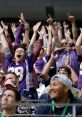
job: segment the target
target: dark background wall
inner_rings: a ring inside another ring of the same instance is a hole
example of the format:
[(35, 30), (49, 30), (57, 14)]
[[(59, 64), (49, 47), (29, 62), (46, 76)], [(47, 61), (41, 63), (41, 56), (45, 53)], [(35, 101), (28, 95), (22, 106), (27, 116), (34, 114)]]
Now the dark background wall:
[(11, 18), (10, 21), (16, 21), (20, 12), (23, 12), (26, 19), (30, 21), (43, 20), (43, 21), (47, 19), (47, 15), (50, 13), (52, 14), (56, 21), (57, 20), (66, 20), (67, 18), (66, 14), (68, 11), (75, 16), (76, 20), (80, 22), (78, 24), (80, 23), (81, 25), (82, 15), (82, 0), (0, 0), (0, 19), (2, 19), (3, 17), (4, 20), (9, 21), (9, 18)]

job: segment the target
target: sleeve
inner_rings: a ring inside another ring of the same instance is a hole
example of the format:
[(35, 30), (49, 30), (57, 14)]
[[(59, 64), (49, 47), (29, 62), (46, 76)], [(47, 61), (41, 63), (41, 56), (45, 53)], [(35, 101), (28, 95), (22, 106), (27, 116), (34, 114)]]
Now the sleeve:
[(46, 81), (44, 80), (45, 78), (46, 77), (42, 74), (40, 74), (40, 79), (42, 79), (42, 81), (45, 85), (46, 88), (49, 84), (50, 86), (50, 79), (52, 78), (48, 77), (50, 78)]
[(29, 70), (29, 72), (32, 72), (33, 70), (33, 60), (34, 56), (33, 51), (33, 46), (29, 44), (28, 47), (27, 51), (26, 52), (26, 59), (28, 64)]
[[(47, 114), (49, 110), (49, 106), (44, 106), (45, 103), (48, 103), (49, 97), (49, 95), (48, 94), (44, 94), (40, 97), (39, 102), (40, 102), (36, 108), (36, 113), (35, 111), (36, 117), (39, 117), (39, 115)], [(40, 106), (40, 104), (41, 104), (41, 105)]]
[(78, 89), (82, 89), (82, 56), (78, 56), (78, 58), (80, 62), (79, 74), (78, 85)]
[(24, 29), (24, 25), (22, 24), (20, 24), (16, 33), (15, 43), (18, 45), (21, 43), (22, 33)]
[(26, 51), (27, 56), (29, 56), (33, 54), (33, 46), (29, 44), (28, 46), (27, 53)]
[(45, 58), (47, 62), (49, 61), (50, 57), (50, 55), (45, 55)]
[(8, 43), (9, 48), (12, 54), (13, 54), (13, 52), (12, 43), (11, 38), (9, 34), (6, 39)]
[(4, 52), (5, 60), (5, 68), (7, 72), (8, 67), (12, 62), (12, 56), (10, 52), (9, 48), (5, 48)]
[(82, 87), (82, 76), (79, 76), (78, 83), (78, 89), (80, 89), (81, 91)]
[(37, 41), (36, 41), (34, 45), (29, 44), (28, 49), (27, 53), (28, 51), (28, 57), (32, 52), (35, 56), (39, 56), (38, 55), (41, 49), (42, 45), (41, 41), (39, 40)]
[(35, 42), (35, 45), (33, 50), (34, 56), (34, 62), (35, 62), (40, 52), (42, 45), (41, 40), (39, 40)]
[(33, 50), (33, 45), (31, 45), (29, 44), (27, 52), (27, 56), (26, 54), (28, 61), (29, 67), (29, 71), (30, 73), (33, 69), (33, 65), (36, 60), (39, 53), (41, 49), (41, 43), (42, 42), (38, 41), (37, 40), (36, 45)]

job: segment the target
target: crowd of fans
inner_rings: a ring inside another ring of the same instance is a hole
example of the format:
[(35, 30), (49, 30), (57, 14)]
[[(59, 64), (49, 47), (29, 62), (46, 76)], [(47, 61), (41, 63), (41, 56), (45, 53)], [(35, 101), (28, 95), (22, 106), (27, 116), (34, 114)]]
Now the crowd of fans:
[[(67, 104), (81, 104), (80, 107), (76, 107), (76, 115), (82, 115), (82, 28), (80, 28), (80, 34), (78, 34), (78, 31), (75, 20), (75, 17), (69, 14), (68, 14), (67, 18), (68, 18), (69, 23), (68, 25), (65, 21), (63, 23), (54, 21), (54, 19), (49, 15), (48, 19), (47, 20), (47, 25), (42, 25), (42, 22), (39, 22), (33, 26), (33, 33), (31, 37), (30, 34), (30, 25), (25, 19), (23, 13), (21, 13), (19, 20), (19, 24), (17, 27), (15, 23), (12, 23), (12, 26), (10, 27), (7, 25), (2, 21), (1, 20), (0, 31), (0, 98), (2, 106), (1, 117), (5, 117), (14, 116), (14, 114), (20, 114), (19, 116), (25, 117), (21, 114), (32, 114), (31, 108), (27, 113), (27, 107), (26, 109), (27, 103), (23, 106), (19, 106), (15, 105), (18, 103), (18, 104), (22, 102), (23, 101), (28, 102), (28, 100), (35, 100), (34, 104), (35, 103), (39, 104), (36, 107), (34, 112), (32, 116), (38, 117), (41, 115), (46, 115), (50, 117), (50, 115), (56, 116), (58, 115), (62, 117), (66, 116), (66, 117), (74, 115), (72, 110), (73, 110), (71, 106), (67, 106)], [(47, 103), (51, 104), (51, 106), (43, 106)], [(19, 108), (24, 108), (24, 111), (20, 111), (22, 110)], [(69, 28), (69, 24), (70, 24), (71, 24), (71, 28)], [(42, 101), (38, 103), (37, 101)], [(61, 105), (56, 105), (58, 104), (63, 104)]]

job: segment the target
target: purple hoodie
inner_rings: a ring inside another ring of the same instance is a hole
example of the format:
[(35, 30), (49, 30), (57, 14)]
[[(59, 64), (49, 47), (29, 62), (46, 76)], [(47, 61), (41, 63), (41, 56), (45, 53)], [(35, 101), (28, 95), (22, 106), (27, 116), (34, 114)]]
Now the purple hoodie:
[(56, 66), (57, 64), (57, 70), (60, 66), (65, 65), (65, 62), (68, 57), (70, 60), (70, 65), (79, 77), (79, 70), (80, 62), (79, 62), (77, 54), (75, 50), (69, 51), (71, 52), (64, 50), (58, 55)]

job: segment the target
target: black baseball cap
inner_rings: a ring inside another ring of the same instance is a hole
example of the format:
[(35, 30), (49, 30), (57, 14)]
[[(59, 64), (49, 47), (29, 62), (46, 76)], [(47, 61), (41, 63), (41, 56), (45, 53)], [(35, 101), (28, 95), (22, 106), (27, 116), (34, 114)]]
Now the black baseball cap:
[(60, 66), (57, 72), (61, 71), (62, 70), (66, 71), (70, 76), (71, 74), (71, 69), (69, 67), (65, 66)]

